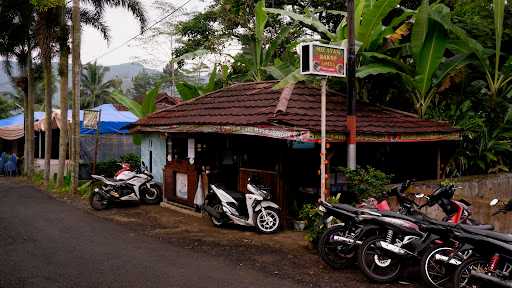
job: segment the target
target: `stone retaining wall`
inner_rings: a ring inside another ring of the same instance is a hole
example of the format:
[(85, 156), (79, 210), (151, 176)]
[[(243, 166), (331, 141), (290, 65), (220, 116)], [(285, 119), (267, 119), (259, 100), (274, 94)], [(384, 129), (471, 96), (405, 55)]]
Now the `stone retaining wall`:
[[(464, 199), (472, 204), (473, 214), (473, 218), (483, 223), (488, 223), (496, 226), (496, 230), (501, 232), (512, 233), (512, 212), (505, 215), (501, 214), (496, 216), (491, 215), (496, 209), (488, 205), (492, 199), (497, 198), (503, 201), (507, 201), (512, 198), (512, 173), (504, 173), (502, 174), (481, 176), (461, 177), (454, 180), (461, 189), (457, 190), (454, 199)], [(424, 182), (415, 183), (409, 192), (418, 193), (430, 194), (439, 182), (426, 181)], [(426, 209), (427, 213), (439, 219), (443, 216), (442, 212), (438, 207)]]

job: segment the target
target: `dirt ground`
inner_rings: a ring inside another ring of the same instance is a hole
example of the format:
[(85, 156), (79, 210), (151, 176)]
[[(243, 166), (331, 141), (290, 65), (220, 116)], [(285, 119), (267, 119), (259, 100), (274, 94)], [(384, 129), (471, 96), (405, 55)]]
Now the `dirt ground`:
[(134, 205), (118, 207), (103, 211), (95, 211), (89, 207), (87, 200), (63, 194), (52, 194), (59, 199), (104, 219), (126, 226), (135, 232), (159, 239), (172, 245), (192, 250), (197, 253), (207, 254), (212, 257), (221, 257), (242, 266), (246, 265), (281, 278), (294, 281), (301, 285), (309, 287), (391, 287), (420, 287), (414, 284), (399, 283), (386, 285), (370, 284), (358, 270), (356, 263), (352, 268), (339, 271), (335, 271), (323, 263), (315, 251), (304, 238), (304, 232), (285, 231), (272, 235), (265, 235), (257, 234), (254, 230), (234, 225), (220, 229), (213, 226), (207, 217), (197, 217), (158, 206)]

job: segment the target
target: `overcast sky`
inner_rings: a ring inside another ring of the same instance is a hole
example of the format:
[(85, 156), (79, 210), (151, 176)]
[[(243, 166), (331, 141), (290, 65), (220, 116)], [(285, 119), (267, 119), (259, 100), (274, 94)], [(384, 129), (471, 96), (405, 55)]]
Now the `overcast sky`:
[[(108, 46), (99, 33), (88, 27), (84, 29), (82, 36), (82, 62), (86, 63), (107, 52), (117, 47), (127, 40), (136, 35), (140, 32), (137, 22), (131, 14), (125, 10), (121, 9), (108, 9), (105, 18), (108, 25), (111, 29), (112, 39)], [(150, 49), (141, 47), (136, 41), (132, 41), (131, 44), (122, 47), (109, 54), (97, 59), (98, 63), (104, 65), (112, 65), (133, 62), (143, 62), (144, 65), (152, 68), (161, 69), (166, 64), (168, 57), (165, 52), (158, 49)], [(148, 13), (149, 25), (153, 23), (162, 16), (152, 5), (154, 0), (141, 0), (145, 7)], [(207, 4), (209, 0), (192, 0), (189, 4), (184, 7), (188, 12), (197, 11), (201, 11)], [(177, 7), (180, 6), (188, 0), (163, 0)]]

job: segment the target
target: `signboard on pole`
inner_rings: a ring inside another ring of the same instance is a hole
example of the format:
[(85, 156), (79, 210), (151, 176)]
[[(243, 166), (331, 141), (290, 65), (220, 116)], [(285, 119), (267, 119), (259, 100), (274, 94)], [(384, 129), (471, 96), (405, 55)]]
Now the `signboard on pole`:
[(96, 110), (84, 110), (83, 123), (83, 128), (97, 130), (98, 128), (98, 124), (100, 121), (100, 111)]
[(101, 120), (101, 110), (84, 110), (83, 123), (83, 127), (87, 129), (92, 129), (96, 130), (95, 148), (94, 152), (94, 156), (92, 170), (92, 171), (93, 176), (96, 172), (96, 166), (98, 154), (99, 142), (100, 129), (99, 124)]
[(301, 55), (300, 60), (301, 74), (309, 74), (338, 77), (345, 77), (346, 73), (346, 53), (345, 48), (339, 46), (329, 45), (318, 43), (303, 43), (300, 48)]

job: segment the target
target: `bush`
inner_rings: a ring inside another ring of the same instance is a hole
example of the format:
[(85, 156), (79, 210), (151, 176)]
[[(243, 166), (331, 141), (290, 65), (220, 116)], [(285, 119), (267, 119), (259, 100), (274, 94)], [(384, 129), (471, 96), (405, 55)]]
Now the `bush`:
[(348, 203), (357, 203), (364, 199), (371, 198), (375, 198), (387, 191), (386, 185), (390, 184), (392, 175), (388, 175), (381, 171), (369, 166), (365, 168), (358, 168), (354, 170), (343, 167), (337, 169), (343, 172), (349, 184), (348, 190), (353, 196), (343, 200)]
[(96, 165), (96, 174), (111, 178), (114, 177), (116, 172), (122, 168), (118, 163), (123, 162), (129, 163), (132, 169), (136, 169), (140, 168), (141, 159), (137, 154), (130, 153), (120, 157), (120, 160), (111, 160), (98, 162)]
[[(317, 206), (310, 204), (305, 204), (299, 213), (299, 219), (306, 222), (305, 229), (307, 233), (305, 238), (316, 246), (320, 237), (326, 229), (326, 228), (323, 222), (323, 216), (320, 212)], [(328, 197), (327, 202), (331, 204), (335, 204), (339, 203), (340, 193), (335, 197)]]

